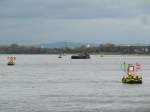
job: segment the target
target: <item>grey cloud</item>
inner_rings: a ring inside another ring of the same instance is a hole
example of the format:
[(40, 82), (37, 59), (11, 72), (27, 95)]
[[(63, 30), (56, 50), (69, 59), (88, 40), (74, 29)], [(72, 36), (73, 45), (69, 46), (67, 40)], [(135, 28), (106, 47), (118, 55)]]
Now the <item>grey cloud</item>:
[[(43, 43), (48, 42), (63, 41), (84, 42), (94, 42), (101, 43), (106, 42), (121, 43), (138, 43), (143, 42), (147, 43), (150, 42), (148, 38), (149, 38), (150, 34), (149, 32), (150, 26), (146, 26), (146, 27), (140, 23), (138, 19), (136, 20), (133, 18), (132, 20), (128, 19), (118, 19), (88, 20), (52, 20), (46, 19), (44, 20), (32, 18), (30, 19), (7, 19), (0, 22), (2, 29), (0, 29), (0, 43), (20, 43), (27, 44)], [(3, 39), (1, 38), (4, 37)]]
[(147, 12), (148, 8), (147, 10), (144, 6), (147, 5), (142, 2), (142, 0), (137, 0), (137, 2), (128, 0), (124, 1), (116, 0), (71, 0), (21, 0), (23, 1), (17, 0), (6, 0), (6, 2), (3, 2), (0, 6), (0, 18), (11, 18), (9, 17), (16, 18), (41, 18), (60, 19), (84, 19), (103, 18), (116, 17), (120, 17), (137, 16), (145, 13), (148, 14)]
[(141, 23), (145, 25), (148, 25), (149, 23), (149, 18), (146, 16), (144, 16), (140, 18)]
[(149, 10), (150, 2), (146, 2), (146, 0), (0, 0), (0, 43), (20, 43), (27, 44), (31, 43), (35, 44), (36, 43), (40, 43), (60, 41), (93, 42), (99, 42), (97, 43), (108, 42), (129, 43), (134, 42), (136, 43), (141, 42), (146, 43), (150, 42), (149, 39), (150, 35), (149, 28), (150, 30), (149, 21), (150, 16)]

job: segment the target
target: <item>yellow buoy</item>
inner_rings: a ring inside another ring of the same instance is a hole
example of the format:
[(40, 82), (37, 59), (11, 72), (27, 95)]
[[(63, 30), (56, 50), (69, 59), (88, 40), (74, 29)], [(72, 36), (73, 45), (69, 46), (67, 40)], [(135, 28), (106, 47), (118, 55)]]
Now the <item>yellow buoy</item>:
[(14, 57), (10, 57), (6, 58), (8, 59), (8, 61), (7, 65), (15, 65), (16, 63), (16, 57), (12, 56)]
[[(124, 69), (125, 73), (127, 70), (127, 73), (124, 77), (123, 75), (122, 82), (122, 83), (135, 84), (144, 82), (141, 80), (143, 80), (142, 76), (139, 72), (141, 68), (141, 65), (137, 63), (135, 65), (131, 64), (128, 64), (126, 68), (125, 66)], [(126, 65), (125, 62), (124, 65)]]

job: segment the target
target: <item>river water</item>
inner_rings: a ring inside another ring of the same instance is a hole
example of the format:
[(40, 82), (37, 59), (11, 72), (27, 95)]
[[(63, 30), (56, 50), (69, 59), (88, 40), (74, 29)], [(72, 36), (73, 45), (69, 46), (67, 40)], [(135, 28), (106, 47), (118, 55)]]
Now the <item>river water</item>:
[[(14, 66), (6, 66), (6, 61), (7, 55), (1, 55), (0, 58), (0, 112), (150, 112), (150, 56), (129, 56), (125, 55), (113, 56), (107, 56), (101, 57), (97, 55), (92, 55), (91, 59), (83, 60), (71, 60), (69, 55), (65, 56), (61, 59), (56, 55), (16, 55), (17, 59), (17, 64)], [(134, 63), (138, 62), (142, 64), (142, 69), (141, 73), (143, 74), (144, 80), (143, 84), (134, 84), (130, 85), (121, 83), (121, 79), (124, 74), (120, 69), (120, 64), (124, 62), (124, 61), (128, 63)]]

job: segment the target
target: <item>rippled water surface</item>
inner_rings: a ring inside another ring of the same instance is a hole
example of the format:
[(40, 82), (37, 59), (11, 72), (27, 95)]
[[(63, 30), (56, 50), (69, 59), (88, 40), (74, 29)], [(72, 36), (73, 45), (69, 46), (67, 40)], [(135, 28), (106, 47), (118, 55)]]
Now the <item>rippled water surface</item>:
[[(0, 112), (150, 112), (150, 56), (107, 56), (101, 57), (97, 55), (93, 56), (88, 60), (71, 60), (69, 55), (59, 59), (57, 55), (16, 55), (17, 59), (17, 64), (14, 66), (7, 66), (6, 61), (7, 55), (1, 55), (0, 58)], [(138, 62), (142, 64), (142, 72), (144, 79), (144, 83), (136, 85), (137, 84), (130, 85), (121, 83), (121, 79), (124, 73), (120, 69), (120, 64), (125, 61), (128, 63), (134, 63)]]

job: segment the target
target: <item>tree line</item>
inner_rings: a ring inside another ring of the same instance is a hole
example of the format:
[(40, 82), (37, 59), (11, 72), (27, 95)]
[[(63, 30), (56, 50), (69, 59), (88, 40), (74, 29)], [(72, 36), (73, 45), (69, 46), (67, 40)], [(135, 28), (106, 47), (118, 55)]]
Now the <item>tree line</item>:
[(63, 48), (44, 48), (32, 46), (23, 46), (15, 44), (12, 44), (8, 46), (0, 46), (0, 54), (60, 54), (64, 53), (69, 54), (80, 53), (87, 52), (91, 54), (150, 54), (150, 46), (137, 46), (133, 45), (135, 46), (130, 45), (132, 46), (124, 45), (117, 45), (110, 43), (106, 43), (108, 44), (100, 44), (99, 46), (95, 47), (88, 47), (88, 48), (85, 46), (84, 45), (80, 47), (76, 48), (67, 48), (69, 47)]

